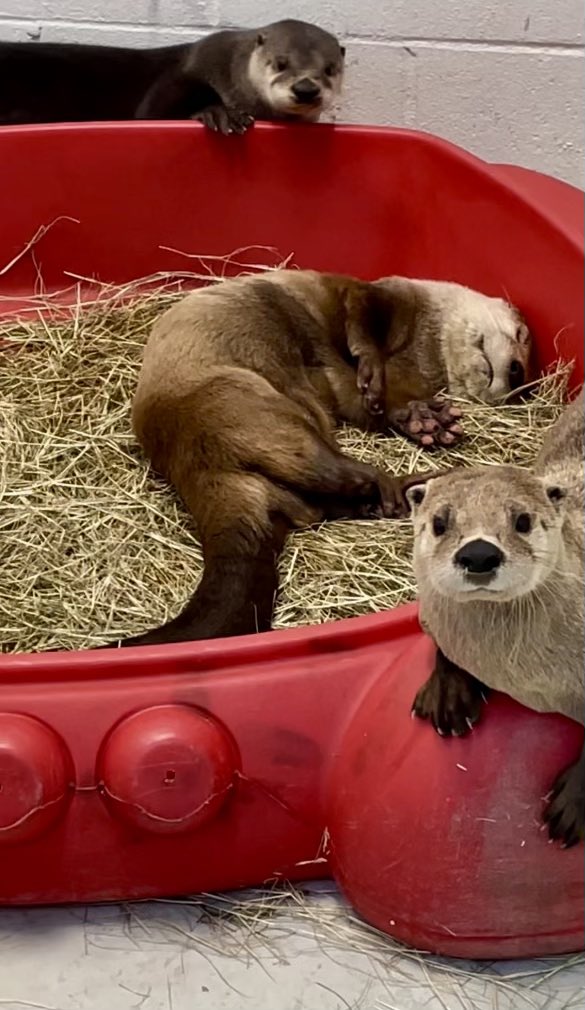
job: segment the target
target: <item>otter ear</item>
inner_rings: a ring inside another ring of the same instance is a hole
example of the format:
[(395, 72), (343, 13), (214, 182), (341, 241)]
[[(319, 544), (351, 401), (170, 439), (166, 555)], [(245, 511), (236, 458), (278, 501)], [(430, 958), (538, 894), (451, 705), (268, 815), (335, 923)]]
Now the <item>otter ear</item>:
[(544, 477), (543, 482), (547, 496), (554, 506), (558, 509), (562, 508), (567, 492), (563, 486)]
[(256, 45), (260, 47), (264, 45), (265, 43), (265, 37), (263, 34), (259, 33), (257, 36), (256, 41)]
[(339, 46), (342, 59), (345, 58), (346, 52), (346, 47), (342, 45)]
[(425, 498), (427, 488), (425, 484), (416, 484), (406, 489), (404, 493), (414, 515), (420, 505), (421, 506)]

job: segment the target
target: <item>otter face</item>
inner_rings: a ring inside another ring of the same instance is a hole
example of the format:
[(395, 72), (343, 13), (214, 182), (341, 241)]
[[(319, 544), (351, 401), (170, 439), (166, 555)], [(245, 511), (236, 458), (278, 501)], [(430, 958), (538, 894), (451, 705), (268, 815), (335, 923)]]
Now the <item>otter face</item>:
[(425, 587), (462, 603), (474, 600), (508, 601), (534, 591), (544, 582), (554, 567), (560, 547), (565, 491), (555, 483), (510, 465), (456, 471), (409, 489), (406, 493), (412, 508), (415, 537), (414, 560), (417, 579), (422, 593)]
[(477, 398), (487, 403), (495, 403), (517, 390), (527, 382), (531, 340), (527, 325), (517, 309), (502, 299), (488, 297), (482, 294), (464, 289), (459, 309), (455, 314), (453, 325), (449, 330), (446, 351), (449, 357), (448, 365), (452, 376), (450, 387), (452, 392)]
[(333, 36), (315, 26), (300, 21), (284, 21), (268, 26), (259, 33), (255, 49), (251, 56), (248, 73), (253, 87), (276, 116), (315, 122), (322, 113), (330, 107), (340, 92), (343, 75), (344, 50)]

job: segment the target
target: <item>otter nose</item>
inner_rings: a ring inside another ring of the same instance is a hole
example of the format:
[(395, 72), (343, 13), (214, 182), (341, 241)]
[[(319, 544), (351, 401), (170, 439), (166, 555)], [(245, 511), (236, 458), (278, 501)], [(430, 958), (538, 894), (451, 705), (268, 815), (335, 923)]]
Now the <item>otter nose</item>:
[(310, 104), (316, 100), (320, 94), (320, 87), (311, 80), (307, 78), (303, 78), (295, 83), (292, 87), (292, 91), (298, 102)]
[(480, 538), (467, 543), (456, 552), (454, 560), (456, 564), (463, 568), (470, 574), (490, 574), (495, 572), (504, 559), (504, 553), (495, 545)]

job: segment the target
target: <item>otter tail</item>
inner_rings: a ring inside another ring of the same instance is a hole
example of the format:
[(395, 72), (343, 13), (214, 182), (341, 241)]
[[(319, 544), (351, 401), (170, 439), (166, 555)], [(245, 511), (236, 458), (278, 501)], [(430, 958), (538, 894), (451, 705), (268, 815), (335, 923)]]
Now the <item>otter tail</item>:
[(148, 645), (242, 635), (270, 630), (277, 588), (277, 562), (291, 525), (310, 523), (314, 518), (309, 506), (290, 492), (277, 488), (260, 475), (238, 473), (200, 474), (190, 492), (197, 500), (197, 510), (203, 545), (204, 571), (196, 591), (178, 616), (155, 629), (118, 642), (123, 647)]
[(277, 588), (277, 561), (289, 529), (306, 526), (335, 514), (369, 514), (368, 510), (381, 508), (380, 474), (371, 466), (345, 457), (333, 443), (324, 412), (304, 407), (276, 391), (265, 379), (239, 369), (230, 369), (212, 377), (182, 400), (147, 406), (144, 417), (136, 412), (136, 428), (154, 466), (169, 478), (195, 520), (203, 548), (204, 573), (194, 595), (177, 618), (145, 634), (123, 640), (122, 646), (143, 645), (239, 635), (269, 630)]

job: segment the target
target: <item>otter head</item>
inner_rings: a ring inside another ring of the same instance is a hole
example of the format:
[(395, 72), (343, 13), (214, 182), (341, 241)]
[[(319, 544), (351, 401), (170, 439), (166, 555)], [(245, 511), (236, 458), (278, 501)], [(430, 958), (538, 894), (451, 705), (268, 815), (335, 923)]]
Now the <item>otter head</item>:
[(300, 21), (289, 20), (274, 23), (259, 31), (249, 65), (249, 78), (255, 90), (276, 115), (285, 118), (291, 117), (307, 121), (316, 121), (324, 110), (328, 109), (340, 92), (343, 74), (344, 49), (333, 36), (316, 26)]
[(453, 394), (473, 397), (488, 403), (495, 403), (522, 387), (528, 378), (531, 341), (528, 328), (518, 309), (502, 299), (490, 297), (466, 288), (456, 289), (452, 310), (447, 317), (443, 350), (449, 381), (449, 389)]
[(406, 494), (411, 506), (415, 534), (414, 563), (421, 595), (432, 591), (463, 603), (475, 600), (509, 601), (538, 589), (555, 567), (561, 546), (565, 490), (556, 483), (511, 465), (455, 471), (409, 489)]

